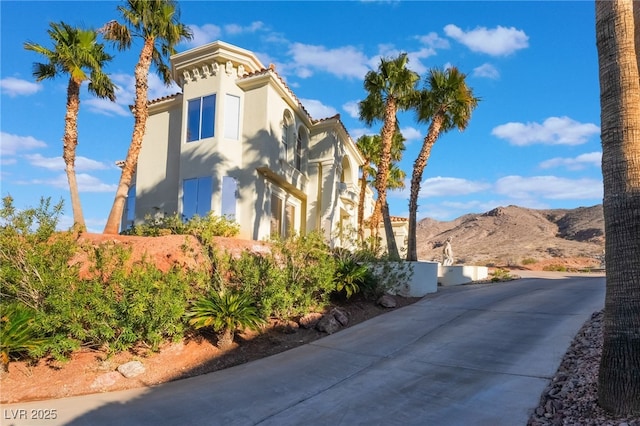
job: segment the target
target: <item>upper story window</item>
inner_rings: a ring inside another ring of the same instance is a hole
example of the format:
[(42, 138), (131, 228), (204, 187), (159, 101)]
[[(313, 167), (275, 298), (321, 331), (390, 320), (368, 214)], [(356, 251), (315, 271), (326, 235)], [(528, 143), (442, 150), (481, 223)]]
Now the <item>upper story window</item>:
[(295, 152), (295, 165), (294, 163), (295, 168), (299, 171), (301, 171), (302, 161), (302, 131), (299, 130), (298, 133), (296, 141)]
[(285, 111), (283, 116), (282, 135), (280, 153), (280, 158), (285, 161), (289, 162), (289, 152), (291, 140), (291, 135), (293, 128), (293, 118), (289, 111)]
[(240, 98), (237, 96), (227, 94), (225, 95), (224, 118), (224, 136), (226, 139), (239, 140), (239, 127), (240, 105)]
[(206, 138), (210, 138), (214, 136), (215, 113), (216, 94), (194, 99), (188, 101), (187, 112), (187, 142), (197, 141)]

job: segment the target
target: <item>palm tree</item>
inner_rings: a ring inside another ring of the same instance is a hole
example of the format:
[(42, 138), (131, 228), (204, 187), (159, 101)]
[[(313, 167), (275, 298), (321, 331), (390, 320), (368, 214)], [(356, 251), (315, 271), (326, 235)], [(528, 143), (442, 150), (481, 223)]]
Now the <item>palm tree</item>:
[(364, 242), (364, 205), (367, 185), (369, 184), (369, 177), (375, 174), (376, 171), (372, 163), (374, 163), (380, 146), (380, 136), (363, 135), (356, 141), (356, 145), (364, 159), (364, 163), (361, 167), (360, 188), (357, 217), (358, 231), (358, 238), (360, 242)]
[[(364, 135), (357, 140), (356, 145), (363, 156), (365, 161), (362, 167), (362, 173), (360, 179), (360, 195), (358, 209), (358, 232), (360, 240), (364, 241), (364, 207), (365, 193), (367, 185), (373, 183), (375, 186), (375, 180), (370, 181), (370, 177), (377, 175), (377, 169), (380, 160), (381, 142), (381, 135)], [(394, 164), (402, 159), (402, 154), (405, 149), (404, 141), (406, 140), (400, 132), (396, 131), (392, 140), (391, 161), (387, 185), (387, 189), (403, 189), (405, 174)], [(372, 233), (370, 234), (375, 237), (379, 228), (373, 226), (374, 222), (379, 224), (380, 218), (378, 215), (377, 219), (372, 217), (370, 221)], [(379, 216), (383, 212), (379, 205), (374, 210)]]
[[(377, 71), (370, 71), (365, 75), (364, 87), (368, 94), (366, 98), (359, 103), (360, 117), (370, 127), (374, 121), (382, 120), (381, 141), (382, 146), (375, 183), (378, 196), (378, 210), (374, 213), (373, 220), (378, 220), (381, 208), (386, 205), (386, 195), (389, 169), (391, 161), (391, 150), (393, 136), (397, 130), (397, 112), (409, 109), (414, 101), (419, 75), (407, 68), (408, 58), (406, 53), (402, 53), (397, 58), (391, 59), (382, 58)], [(395, 240), (391, 229), (384, 221), (389, 255), (393, 258), (400, 258), (397, 249), (392, 250)], [(374, 223), (376, 229), (379, 223)]]
[[(640, 3), (629, 0), (612, 1), (596, 1), (596, 43), (598, 49), (601, 114), (602, 169), (604, 188), (603, 202), (606, 240), (606, 288), (604, 318), (603, 345), (598, 384), (598, 401), (601, 406), (617, 416), (640, 415), (640, 282), (640, 155), (640, 33)], [(634, 26), (634, 6), (635, 10), (635, 31)]]
[(46, 57), (47, 63), (36, 62), (33, 66), (33, 74), (37, 81), (54, 78), (61, 75), (69, 75), (63, 142), (63, 157), (70, 190), (70, 195), (74, 220), (74, 229), (79, 230), (85, 230), (85, 224), (79, 194), (75, 172), (75, 162), (78, 139), (77, 121), (80, 104), (80, 89), (83, 82), (89, 81), (88, 88), (89, 92), (101, 98), (108, 98), (115, 101), (115, 86), (101, 68), (113, 58), (104, 51), (104, 45), (97, 42), (97, 33), (93, 30), (86, 30), (73, 27), (63, 22), (58, 23), (50, 23), (50, 29), (47, 31), (54, 45), (53, 50), (31, 42), (24, 43), (24, 48)]
[(171, 81), (170, 67), (163, 60), (176, 52), (175, 47), (180, 41), (192, 39), (192, 33), (187, 26), (179, 22), (179, 8), (174, 0), (126, 0), (126, 6), (118, 6), (126, 25), (111, 20), (101, 30), (105, 38), (115, 42), (120, 50), (129, 48), (134, 37), (139, 37), (143, 43), (138, 61), (135, 67), (135, 97), (133, 109), (134, 123), (131, 141), (123, 167), (113, 205), (104, 230), (104, 234), (114, 234), (118, 232), (128, 190), (137, 165), (148, 118), (148, 76), (151, 65), (153, 64), (167, 86)]
[(425, 89), (421, 93), (417, 108), (418, 122), (424, 122), (431, 121), (420, 152), (414, 163), (411, 182), (409, 209), (409, 227), (407, 261), (417, 261), (416, 222), (417, 204), (423, 172), (426, 166), (433, 146), (441, 134), (456, 128), (462, 131), (467, 127), (473, 111), (479, 102), (479, 98), (474, 97), (472, 89), (468, 87), (465, 81), (466, 76), (454, 66), (445, 70), (435, 69), (430, 70), (427, 76)]

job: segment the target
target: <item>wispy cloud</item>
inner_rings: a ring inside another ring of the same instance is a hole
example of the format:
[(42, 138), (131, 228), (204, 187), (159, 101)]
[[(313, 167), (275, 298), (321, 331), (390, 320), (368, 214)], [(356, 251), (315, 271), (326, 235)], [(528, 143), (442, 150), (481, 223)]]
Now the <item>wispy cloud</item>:
[(33, 82), (13, 77), (7, 77), (0, 80), (0, 89), (3, 94), (6, 94), (11, 97), (24, 96), (31, 95), (36, 93), (42, 89), (42, 85)]
[(219, 39), (222, 34), (222, 30), (219, 26), (212, 24), (206, 24), (201, 26), (195, 25), (187, 25), (193, 34), (193, 39), (185, 43), (186, 44), (191, 47), (200, 46), (211, 42)]
[[(111, 78), (117, 86), (116, 93), (116, 102), (111, 102), (110, 100), (91, 97), (83, 101), (92, 112), (109, 116), (118, 115), (118, 116), (131, 117), (131, 112), (128, 107), (133, 104), (135, 99), (135, 76), (123, 73), (112, 74)], [(168, 87), (156, 73), (149, 73), (148, 78), (148, 99), (155, 99), (181, 92), (180, 87), (173, 81)]]
[(47, 146), (45, 142), (39, 140), (31, 136), (22, 136), (1, 132), (0, 137), (1, 141), (0, 146), (0, 153), (4, 160), (6, 156), (13, 156), (20, 152), (27, 151), (39, 148), (43, 148)]
[(594, 124), (590, 123), (581, 123), (565, 116), (563, 117), (551, 117), (546, 119), (542, 124), (535, 122), (524, 123), (516, 122), (512, 122), (497, 126), (490, 132), (496, 137), (507, 140), (510, 144), (518, 146), (524, 146), (539, 143), (553, 145), (578, 145), (587, 142), (590, 137), (600, 132), (600, 128)]
[(465, 31), (453, 24), (449, 24), (444, 27), (445, 34), (464, 45), (473, 51), (488, 54), (492, 56), (504, 56), (509, 55), (518, 50), (523, 49), (528, 47), (528, 37), (524, 31), (511, 27), (506, 27), (498, 26), (492, 29), (484, 27), (477, 27), (473, 30)]
[(546, 160), (539, 164), (539, 167), (544, 169), (560, 167), (565, 167), (570, 170), (581, 170), (587, 167), (601, 167), (602, 152), (592, 152), (579, 155), (579, 156), (571, 158), (566, 158), (558, 157)]
[[(114, 194), (118, 186), (115, 184), (108, 184), (93, 176), (83, 173), (78, 173), (76, 176), (79, 192), (92, 193), (113, 192)], [(29, 181), (17, 182), (17, 183), (25, 185), (31, 185), (35, 184), (42, 185), (46, 185), (61, 189), (68, 189), (69, 186), (66, 174), (61, 174), (51, 179), (34, 179)]]
[(295, 74), (301, 78), (307, 78), (314, 74), (315, 71), (327, 72), (340, 78), (351, 78), (362, 79), (369, 69), (367, 65), (369, 59), (359, 50), (352, 46), (346, 46), (330, 49), (320, 45), (312, 45), (300, 43), (294, 43), (290, 46), (289, 53), (293, 60), (293, 66)]
[(229, 24), (224, 26), (225, 33), (229, 35), (236, 35), (248, 33), (254, 33), (266, 27), (262, 21), (253, 21), (250, 25), (244, 26), (236, 24)]
[[(54, 171), (64, 170), (65, 168), (64, 160), (61, 156), (55, 157), (45, 157), (39, 154), (24, 155), (30, 165)], [(81, 156), (77, 156), (75, 162), (75, 168), (77, 172), (97, 170), (105, 170), (111, 168), (113, 168), (104, 163)]]
[(411, 141), (421, 139), (423, 138), (423, 134), (417, 129), (413, 127), (409, 126), (401, 128), (401, 132), (404, 137), (407, 141)]
[(532, 200), (542, 198), (557, 200), (582, 199), (590, 199), (601, 198), (603, 194), (603, 189), (602, 182), (598, 180), (586, 178), (580, 179), (570, 179), (553, 176), (542, 176), (524, 177), (515, 175), (503, 177), (497, 181), (494, 188), (496, 193), (518, 200)]
[(478, 67), (474, 68), (473, 72), (473, 76), (478, 77), (493, 79), (499, 79), (500, 75), (499, 71), (492, 65), (488, 63), (486, 63)]
[(359, 101), (350, 101), (342, 105), (343, 110), (347, 113), (350, 117), (358, 119), (359, 117)]
[(339, 113), (335, 108), (322, 104), (322, 102), (318, 100), (308, 99), (300, 99), (301, 103), (313, 118), (318, 119), (330, 117), (334, 116)]
[(439, 177), (429, 178), (422, 182), (421, 187), (420, 198), (447, 196), (452, 196), (465, 195), (488, 190), (491, 186), (490, 184), (482, 182), (476, 182), (461, 178), (447, 177)]

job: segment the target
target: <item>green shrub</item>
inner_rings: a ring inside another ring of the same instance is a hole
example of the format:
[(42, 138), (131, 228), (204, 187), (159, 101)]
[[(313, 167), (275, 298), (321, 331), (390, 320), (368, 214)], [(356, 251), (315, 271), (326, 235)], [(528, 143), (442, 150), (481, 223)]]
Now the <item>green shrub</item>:
[(529, 265), (537, 263), (537, 260), (533, 258), (526, 258), (522, 260), (522, 265)]
[(187, 315), (190, 325), (197, 329), (205, 327), (212, 327), (214, 331), (218, 333), (218, 345), (221, 349), (225, 349), (233, 343), (234, 335), (237, 330), (246, 328), (257, 329), (265, 322), (260, 316), (254, 305), (253, 301), (247, 294), (234, 292), (227, 290), (213, 291), (209, 297), (197, 300)]
[(376, 282), (368, 265), (358, 261), (356, 256), (348, 251), (344, 250), (335, 250), (336, 265), (334, 275), (334, 282), (336, 286), (336, 292), (347, 299), (351, 298), (353, 295), (362, 291), (368, 292), (376, 286)]
[(0, 359), (3, 371), (8, 371), (8, 366), (10, 361), (14, 356), (37, 351), (47, 340), (37, 336), (34, 326), (35, 314), (33, 310), (24, 307), (18, 303), (13, 303), (3, 307), (0, 316)]
[(559, 264), (551, 264), (543, 267), (543, 270), (546, 271), (563, 272), (567, 272), (567, 267), (563, 265)]
[(179, 235), (195, 235), (204, 245), (210, 245), (216, 236), (223, 237), (232, 237), (238, 235), (240, 227), (238, 223), (223, 216), (217, 216), (210, 212), (204, 217), (196, 215), (185, 222), (180, 214), (167, 215), (161, 214), (152, 216), (148, 214), (144, 219), (143, 223), (135, 225), (131, 228), (123, 232), (123, 234), (142, 236), (158, 236), (174, 234)]
[(491, 275), (491, 281), (494, 282), (503, 281), (507, 281), (513, 279), (513, 277), (508, 270), (500, 268), (496, 268), (490, 275)]

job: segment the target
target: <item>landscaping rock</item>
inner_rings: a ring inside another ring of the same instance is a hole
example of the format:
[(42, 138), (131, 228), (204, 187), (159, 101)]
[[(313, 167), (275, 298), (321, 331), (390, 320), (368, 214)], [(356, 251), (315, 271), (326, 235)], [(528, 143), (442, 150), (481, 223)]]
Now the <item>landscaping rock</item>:
[(135, 377), (145, 372), (145, 369), (143, 365), (140, 361), (133, 361), (120, 365), (116, 370), (125, 377), (130, 378)]
[(319, 313), (309, 313), (300, 318), (298, 322), (300, 326), (306, 329), (311, 329), (315, 327), (323, 316), (323, 314)]
[(323, 316), (317, 324), (315, 328), (324, 333), (331, 334), (337, 331), (341, 328), (341, 325), (333, 314), (329, 314)]
[(98, 390), (108, 388), (113, 385), (122, 378), (122, 375), (116, 371), (112, 371), (107, 373), (100, 375), (94, 380), (90, 387), (94, 390)]
[(390, 295), (386, 294), (382, 296), (377, 300), (377, 304), (383, 307), (388, 308), (394, 308), (398, 305), (394, 297)]
[(338, 308), (333, 308), (330, 314), (333, 315), (336, 320), (343, 326), (347, 326), (349, 322), (348, 314), (345, 310)]

